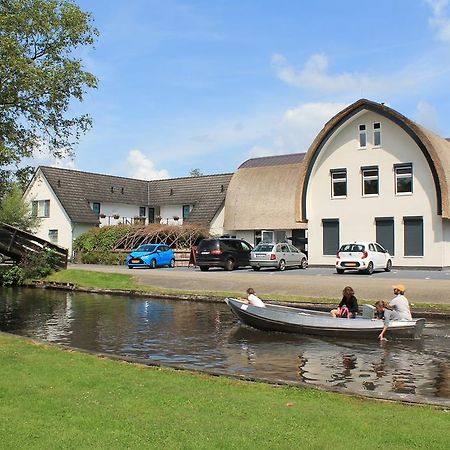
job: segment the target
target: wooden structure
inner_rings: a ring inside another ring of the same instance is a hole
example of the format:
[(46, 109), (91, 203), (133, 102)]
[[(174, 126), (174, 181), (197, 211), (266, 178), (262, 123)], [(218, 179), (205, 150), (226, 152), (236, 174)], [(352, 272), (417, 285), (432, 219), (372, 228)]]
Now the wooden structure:
[(5, 223), (0, 223), (0, 252), (6, 256), (17, 262), (19, 262), (28, 255), (47, 249), (53, 251), (58, 260), (58, 266), (61, 268), (67, 268), (68, 251), (67, 249), (59, 246), (36, 236), (30, 233), (21, 230)]

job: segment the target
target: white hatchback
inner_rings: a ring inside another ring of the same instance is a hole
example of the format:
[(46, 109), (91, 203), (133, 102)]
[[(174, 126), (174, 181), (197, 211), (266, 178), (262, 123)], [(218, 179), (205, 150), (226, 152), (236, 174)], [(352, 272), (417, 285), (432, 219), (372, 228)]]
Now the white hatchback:
[(342, 245), (336, 255), (336, 271), (340, 274), (347, 270), (357, 270), (368, 274), (372, 274), (374, 270), (381, 269), (390, 272), (392, 265), (392, 257), (386, 249), (376, 242), (355, 242)]

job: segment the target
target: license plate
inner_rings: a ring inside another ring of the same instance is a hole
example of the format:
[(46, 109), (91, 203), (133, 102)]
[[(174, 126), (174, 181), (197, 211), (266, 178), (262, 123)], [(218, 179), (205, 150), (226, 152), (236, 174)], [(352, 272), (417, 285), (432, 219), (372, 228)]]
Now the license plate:
[(355, 263), (352, 262), (344, 264), (348, 267), (355, 267), (358, 265)]
[(265, 256), (265, 254), (255, 254), (256, 258), (264, 258)]
[(202, 251), (201, 254), (207, 255), (205, 254), (210, 254), (210, 252), (208, 251)]
[(140, 260), (138, 259), (133, 259), (132, 258), (131, 263), (140, 263)]

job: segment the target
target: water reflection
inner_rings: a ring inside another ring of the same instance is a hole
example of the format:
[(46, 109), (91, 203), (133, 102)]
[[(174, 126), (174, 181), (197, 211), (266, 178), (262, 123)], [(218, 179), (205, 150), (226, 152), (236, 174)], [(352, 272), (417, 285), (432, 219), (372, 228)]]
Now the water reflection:
[(350, 341), (258, 331), (238, 324), (225, 304), (196, 303), (181, 301), (161, 301), (55, 291), (0, 289), (0, 330), (6, 331), (89, 350), (179, 365), (189, 368), (208, 369), (220, 373), (321, 385), (371, 394), (411, 399), (429, 398), (450, 405), (450, 336), (448, 323), (438, 322), (426, 328), (424, 338), (420, 340), (394, 340), (382, 343), (375, 341)]

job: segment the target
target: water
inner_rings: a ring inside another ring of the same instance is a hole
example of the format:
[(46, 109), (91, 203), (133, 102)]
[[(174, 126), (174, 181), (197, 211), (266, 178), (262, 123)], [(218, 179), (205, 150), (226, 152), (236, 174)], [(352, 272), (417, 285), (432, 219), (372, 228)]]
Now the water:
[(35, 289), (0, 289), (0, 330), (82, 349), (140, 359), (144, 362), (168, 363), (192, 369), (213, 371), (217, 373), (243, 375), (249, 377), (314, 385), (381, 397), (431, 402), (450, 406), (450, 322), (434, 321), (427, 326), (421, 340), (392, 340), (381, 344), (377, 341), (344, 340), (258, 331), (240, 324), (225, 304), (133, 298)]

